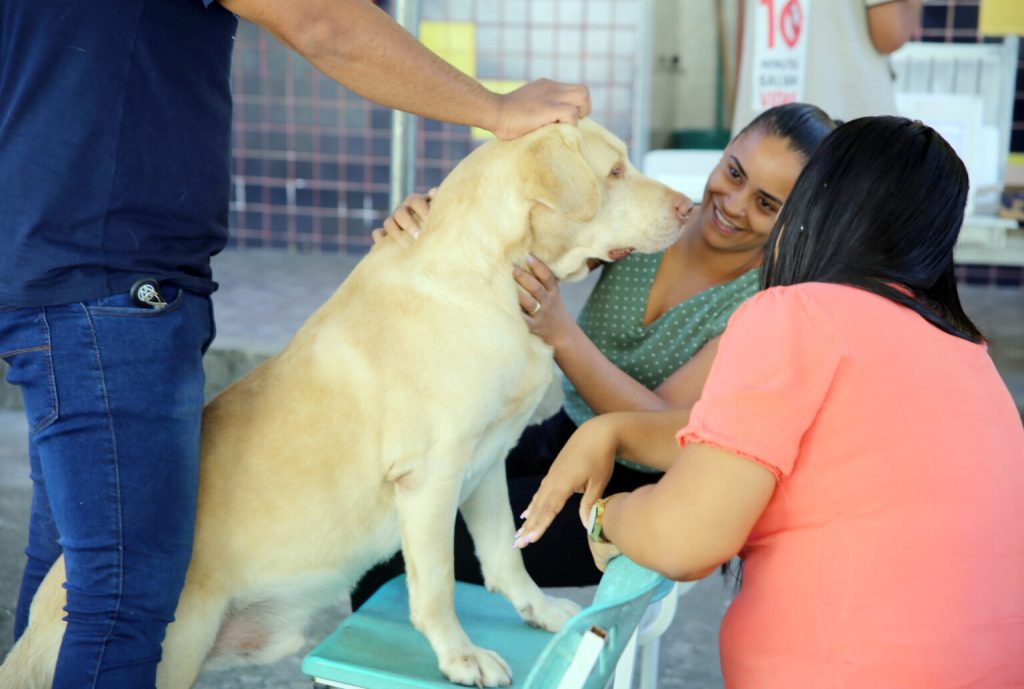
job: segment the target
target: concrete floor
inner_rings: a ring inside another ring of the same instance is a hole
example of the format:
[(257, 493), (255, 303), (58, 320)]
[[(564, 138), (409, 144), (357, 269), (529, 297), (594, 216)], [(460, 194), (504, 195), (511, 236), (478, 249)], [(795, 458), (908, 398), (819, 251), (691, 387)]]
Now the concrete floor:
[[(222, 286), (214, 298), (219, 337), (207, 357), (208, 388), (212, 394), (279, 349), (310, 313), (332, 293), (356, 261), (351, 257), (257, 252), (228, 252), (215, 259), (215, 273)], [(11, 644), (12, 616), (22, 564), (30, 492), (23, 419), (17, 411), (18, 393), (0, 384), (0, 405), (13, 411), (0, 411), (0, 658), (5, 655)], [(722, 686), (717, 657), (717, 628), (731, 595), (731, 585), (716, 574), (701, 582), (681, 599), (679, 613), (663, 640), (659, 687), (663, 689), (709, 689)], [(1019, 289), (966, 287), (961, 293), (966, 309), (990, 339), (990, 352), (1019, 405), (1024, 405), (1024, 293)], [(269, 666), (203, 676), (197, 689), (297, 689), (310, 687), (310, 680), (298, 670), (302, 655), (329, 633), (350, 610), (346, 601), (327, 607), (311, 627), (307, 647), (299, 654)], [(571, 311), (578, 311), (594, 280), (563, 287), (563, 295)], [(589, 602), (593, 588), (556, 590), (581, 603)], [(557, 395), (546, 401), (548, 411), (556, 408)]]

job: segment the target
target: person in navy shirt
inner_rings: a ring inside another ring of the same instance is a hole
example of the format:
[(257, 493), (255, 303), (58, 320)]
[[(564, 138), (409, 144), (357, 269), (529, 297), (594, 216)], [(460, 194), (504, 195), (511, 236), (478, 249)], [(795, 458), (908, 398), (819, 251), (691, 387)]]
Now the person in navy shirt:
[[(513, 138), (548, 122), (574, 122), (591, 111), (586, 87), (539, 80), (505, 96), (493, 94), (434, 55), (367, 0), (223, 0), (219, 4), (204, 0), (0, 0), (0, 349), (9, 367), (8, 380), (21, 387), (27, 419), (33, 492), (26, 563), (16, 612), (15, 639), (25, 630), (31, 600), (45, 575), (62, 554), (67, 578), (67, 624), (56, 668), (54, 689), (144, 689), (153, 687), (166, 625), (172, 620), (192, 549), (204, 380), (201, 358), (213, 337), (211, 256), (224, 248), (227, 235), (231, 124), (230, 59), (238, 16), (264, 27), (336, 81), (374, 102), (434, 119), (486, 128), (502, 138)], [(159, 291), (139, 293), (140, 278), (152, 278)]]

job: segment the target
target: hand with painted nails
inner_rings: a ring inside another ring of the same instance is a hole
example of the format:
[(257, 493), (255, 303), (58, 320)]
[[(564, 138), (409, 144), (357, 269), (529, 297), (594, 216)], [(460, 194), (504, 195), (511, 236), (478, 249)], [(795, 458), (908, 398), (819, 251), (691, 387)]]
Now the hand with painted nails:
[(523, 314), (531, 333), (540, 337), (546, 343), (557, 349), (576, 324), (561, 298), (558, 280), (549, 268), (536, 257), (528, 255), (526, 269), (515, 266), (513, 270), (514, 277), (519, 286), (519, 301)]
[(371, 234), (374, 245), (386, 238), (390, 238), (401, 246), (406, 247), (412, 244), (418, 237), (426, 221), (429, 211), (430, 204), (437, 192), (437, 188), (432, 188), (425, 194), (411, 194), (384, 220), (383, 227), (374, 229)]
[(585, 421), (572, 435), (555, 460), (527, 508), (521, 516), (526, 520), (516, 535), (515, 545), (520, 548), (539, 540), (573, 493), (583, 493), (580, 508), (580, 520), (585, 529), (591, 507), (601, 496), (611, 476), (618, 447), (616, 437), (604, 422), (601, 416)]

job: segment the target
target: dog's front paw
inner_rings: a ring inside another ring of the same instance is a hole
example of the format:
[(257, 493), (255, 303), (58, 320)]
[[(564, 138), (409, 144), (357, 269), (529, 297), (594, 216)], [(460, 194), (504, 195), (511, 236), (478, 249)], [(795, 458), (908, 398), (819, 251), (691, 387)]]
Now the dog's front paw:
[(553, 632), (559, 631), (568, 620), (580, 611), (580, 606), (569, 599), (552, 597), (544, 595), (539, 603), (526, 606), (518, 611), (523, 620), (531, 626)]
[(507, 687), (511, 685), (512, 673), (506, 662), (495, 652), (475, 646), (471, 646), (463, 652), (448, 659), (440, 659), (440, 669), (449, 681), (463, 685), (481, 687)]

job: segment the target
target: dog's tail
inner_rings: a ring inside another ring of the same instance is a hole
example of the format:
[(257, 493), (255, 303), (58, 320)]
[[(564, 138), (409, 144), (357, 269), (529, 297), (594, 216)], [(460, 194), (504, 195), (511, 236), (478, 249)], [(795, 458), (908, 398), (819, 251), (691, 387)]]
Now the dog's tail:
[(58, 654), (66, 625), (63, 620), (62, 609), (65, 603), (65, 593), (62, 585), (65, 579), (63, 562), (61, 558), (51, 569), (36, 594), (31, 607), (28, 628), (13, 647), (0, 667), (0, 686), (4, 689), (47, 689), (51, 687)]

